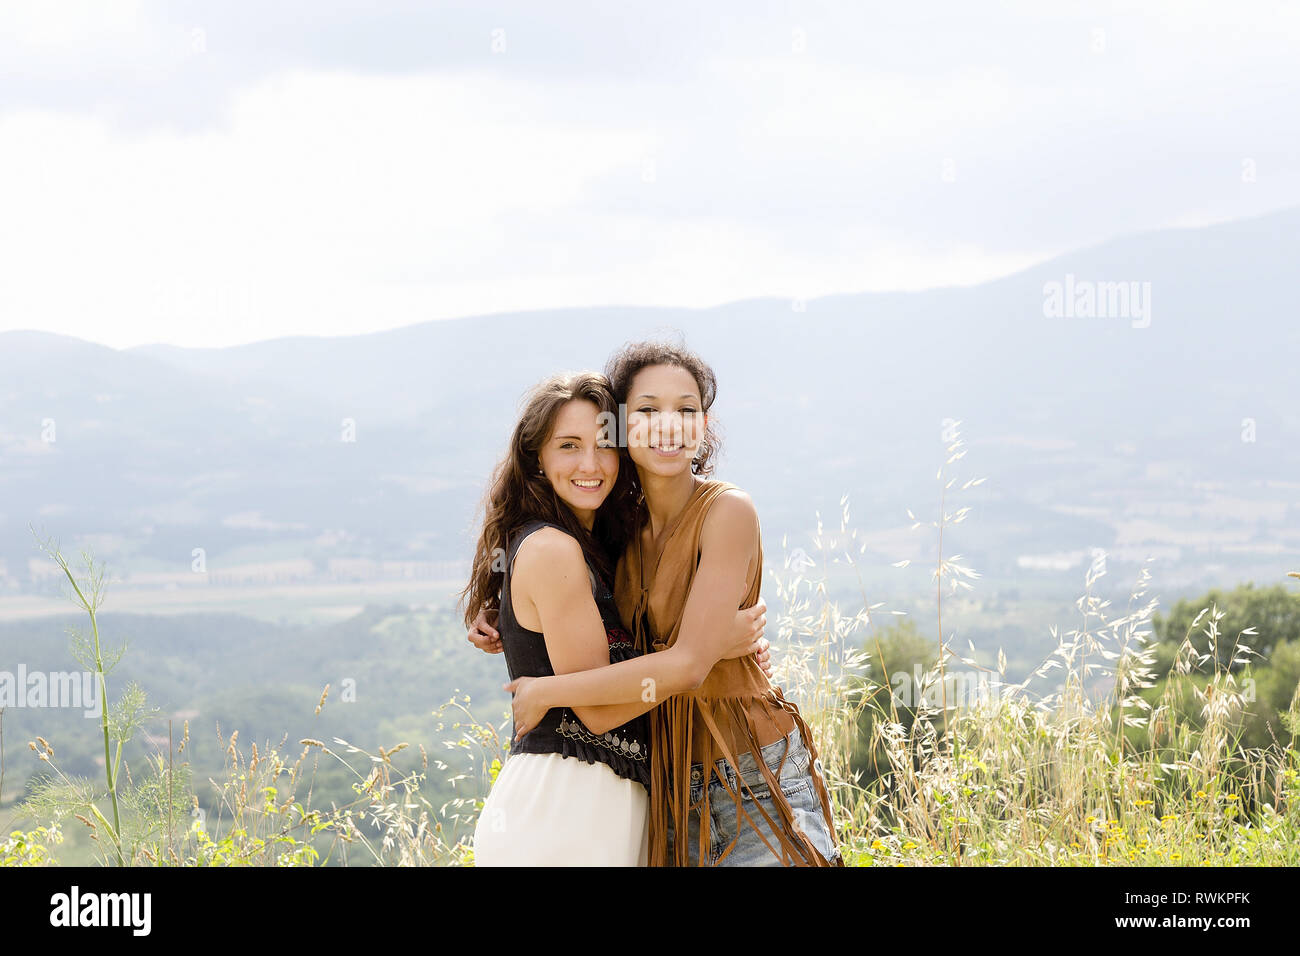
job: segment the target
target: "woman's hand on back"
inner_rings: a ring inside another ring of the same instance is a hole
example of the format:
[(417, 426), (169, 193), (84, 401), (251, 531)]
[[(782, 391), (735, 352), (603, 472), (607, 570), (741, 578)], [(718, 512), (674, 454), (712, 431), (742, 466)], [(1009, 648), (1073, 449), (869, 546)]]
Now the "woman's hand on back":
[(518, 742), (524, 735), (538, 725), (547, 713), (551, 709), (542, 698), (540, 690), (540, 682), (545, 679), (530, 677), (520, 677), (504, 685), (504, 689), (512, 693), (512, 706), (515, 728), (514, 742)]
[(753, 607), (739, 610), (734, 620), (733, 627), (734, 644), (730, 651), (724, 655), (724, 659), (735, 659), (753, 654), (760, 667), (770, 679), (772, 675), (772, 669), (769, 650), (770, 644), (763, 636), (766, 620), (766, 605), (761, 596)]
[(764, 673), (770, 680), (773, 674), (773, 670), (770, 658), (770, 644), (766, 638), (761, 638), (756, 643), (757, 650), (754, 652), (757, 663)]
[(498, 620), (498, 611), (494, 609), (481, 609), (467, 635), (467, 640), (484, 652), (495, 654), (503, 652), (503, 645), (499, 633), (494, 626)]

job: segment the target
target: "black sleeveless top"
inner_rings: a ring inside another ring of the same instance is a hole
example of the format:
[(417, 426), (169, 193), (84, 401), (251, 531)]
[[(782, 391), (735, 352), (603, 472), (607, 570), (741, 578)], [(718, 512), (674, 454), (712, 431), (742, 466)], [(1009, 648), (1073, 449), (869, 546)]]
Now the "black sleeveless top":
[[(566, 757), (576, 757), (589, 763), (604, 762), (620, 777), (637, 781), (649, 788), (649, 765), (648, 761), (649, 717), (644, 714), (602, 735), (592, 734), (569, 708), (559, 707), (550, 710), (538, 725), (512, 746), (512, 753), (559, 753)], [(510, 587), (511, 569), (519, 546), (528, 535), (542, 527), (554, 527), (569, 534), (562, 526), (535, 519), (517, 529), (511, 536), (500, 597), (498, 628), (510, 678), (550, 676), (554, 674), (542, 634), (522, 627), (514, 616)], [(588, 562), (593, 595), (606, 629), (610, 664), (639, 656), (631, 634), (623, 627), (612, 590)]]

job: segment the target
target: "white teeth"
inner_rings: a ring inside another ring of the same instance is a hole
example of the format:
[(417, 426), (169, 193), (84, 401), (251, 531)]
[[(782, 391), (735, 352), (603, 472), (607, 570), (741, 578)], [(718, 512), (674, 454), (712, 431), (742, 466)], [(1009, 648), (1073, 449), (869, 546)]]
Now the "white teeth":
[(601, 480), (573, 480), (573, 483), (581, 487), (585, 487), (592, 488), (597, 487), (602, 483)]

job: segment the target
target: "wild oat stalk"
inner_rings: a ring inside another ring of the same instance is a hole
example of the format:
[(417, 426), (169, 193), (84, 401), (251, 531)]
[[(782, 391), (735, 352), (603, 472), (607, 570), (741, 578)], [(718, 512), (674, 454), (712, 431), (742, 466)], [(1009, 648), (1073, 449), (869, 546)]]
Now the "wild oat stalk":
[[(826, 588), (829, 563), (853, 564), (855, 532), (848, 532), (847, 496), (839, 535), (826, 535), (819, 516), (813, 557), (796, 548), (784, 561), (793, 574), (773, 573), (785, 610), (779, 620), (778, 679), (809, 716), (827, 767), (847, 770), (826, 775), (847, 860), (858, 864), (1175, 865), (1300, 862), (1300, 687), (1281, 719), (1291, 735), (1290, 744), (1244, 751), (1238, 744), (1247, 697), (1232, 669), (1254, 654), (1237, 637), (1220, 666), (1219, 608), (1207, 608), (1189, 628), (1159, 698), (1150, 696), (1157, 685), (1152, 620), (1158, 601), (1147, 597), (1150, 569), (1141, 567), (1123, 615), (1114, 616), (1110, 601), (1094, 592), (1105, 568), (1096, 564), (1086, 570), (1077, 626), (1063, 633), (1052, 627), (1053, 649), (1021, 682), (1008, 682), (1006, 654), (998, 649), (996, 671), (958, 655), (942, 640), (940, 657), (917, 682), (919, 695), (910, 727), (901, 722), (893, 694), (856, 676), (862, 668), (826, 665), (849, 660), (844, 638), (871, 629), (871, 614), (882, 606), (863, 595), (861, 612), (843, 613)], [(849, 768), (845, 746), (864, 708), (872, 713), (871, 751), (882, 750), (887, 767), (868, 787)], [(976, 575), (939, 551), (935, 578), (955, 592)], [(947, 677), (992, 676), (994, 680), (948, 701)], [(948, 513), (944, 494), (936, 529), (965, 518), (968, 508)], [(971, 670), (965, 675), (945, 674), (946, 660), (959, 659)], [(945, 468), (960, 458), (959, 442), (952, 443)], [(944, 493), (956, 482), (939, 470)]]
[(100, 697), (101, 729), (103, 738), (106, 781), (113, 811), (113, 825), (109, 825), (93, 802), (87, 805), (108, 833), (115, 847), (118, 866), (124, 864), (121, 836), (121, 823), (118, 802), (117, 773), (123, 739), (118, 737), (117, 760), (110, 754), (110, 719), (104, 658), (98, 627), (97, 613), (103, 602), (103, 568), (97, 565), (88, 551), (81, 551), (86, 570), (85, 592), (72, 572), (67, 561), (52, 538), (44, 540), (37, 539), (41, 549), (52, 558), (65, 575), (75, 595), (75, 602), (89, 617), (93, 639), (93, 668), (97, 678)]
[[(797, 703), (812, 732), (828, 790), (835, 792), (852, 792), (858, 781), (850, 766), (858, 716), (879, 689), (865, 678), (870, 655), (862, 650), (861, 631), (874, 627), (870, 613), (883, 605), (863, 603), (862, 609), (850, 616), (841, 613), (839, 607), (828, 599), (826, 583), (830, 565), (842, 563), (858, 572), (854, 553), (861, 553), (865, 546), (855, 547), (857, 530), (849, 531), (849, 498), (842, 497), (839, 534), (826, 535), (819, 512), (813, 543), (819, 559), (815, 560), (801, 549), (786, 555), (782, 568), (767, 572), (783, 612), (777, 616), (778, 633), (773, 678), (788, 699)], [(838, 829), (852, 828), (851, 800), (833, 800)], [(815, 569), (819, 572), (816, 578), (808, 576)]]

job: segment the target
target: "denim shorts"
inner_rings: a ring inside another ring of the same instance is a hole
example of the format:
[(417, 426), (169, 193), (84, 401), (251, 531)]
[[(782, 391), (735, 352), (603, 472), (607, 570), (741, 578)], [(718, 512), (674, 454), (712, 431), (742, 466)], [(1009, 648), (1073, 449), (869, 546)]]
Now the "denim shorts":
[[(726, 759), (716, 761), (716, 771), (735, 791), (738, 778), (751, 792), (741, 791), (741, 809), (749, 816), (747, 820), (737, 814), (735, 800), (715, 774), (709, 781), (709, 864), (720, 866), (781, 866), (781, 844), (758, 806), (762, 807), (778, 827), (782, 821), (753, 753), (747, 752), (738, 756), (739, 775)], [(836, 862), (840, 854), (833, 834), (826, 823), (813, 772), (820, 774), (820, 760), (811, 768), (810, 755), (796, 726), (785, 740), (778, 740), (761, 749), (762, 758), (775, 776), (785, 755), (778, 779), (782, 791), (793, 812), (795, 822), (826, 860)], [(694, 762), (691, 767), (690, 801), (692, 805), (688, 818), (688, 865), (698, 866), (699, 836), (704, 788), (704, 764)], [(671, 813), (668, 820), (669, 861), (676, 859), (671, 850), (675, 836)], [(764, 843), (759, 831), (776, 853)], [(722, 857), (734, 839), (735, 845)]]

